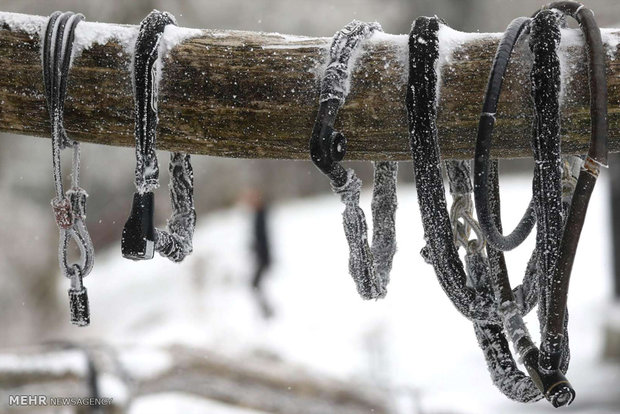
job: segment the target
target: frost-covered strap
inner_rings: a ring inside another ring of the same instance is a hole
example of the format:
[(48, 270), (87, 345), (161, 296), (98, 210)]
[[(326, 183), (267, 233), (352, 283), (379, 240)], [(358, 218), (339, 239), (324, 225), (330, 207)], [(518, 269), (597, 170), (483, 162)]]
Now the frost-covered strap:
[(542, 395), (533, 382), (531, 378), (518, 369), (517, 365), (511, 353), (510, 347), (505, 337), (501, 326), (482, 322), (478, 322), (474, 324), (475, 333), (479, 345), (483, 352), (491, 378), (495, 386), (505, 395), (512, 400), (525, 403), (540, 400)]
[(608, 150), (608, 101), (606, 67), (606, 53), (602, 41), (601, 31), (595, 19), (593, 11), (579, 2), (571, 1), (559, 1), (548, 4), (545, 8), (558, 10), (565, 15), (570, 16), (578, 22), (585, 39), (585, 44), (588, 55), (588, 72), (590, 99), (591, 129), (591, 137), (589, 149), (585, 164), (594, 164), (590, 167), (584, 166), (590, 174), (598, 175), (599, 166), (607, 166)]
[[(543, 398), (541, 391), (553, 384), (557, 376), (549, 376), (539, 370), (537, 359), (539, 352), (532, 340), (522, 317), (522, 310), (517, 305), (511, 289), (503, 253), (489, 245), (487, 249), (490, 262), (478, 247), (485, 245), (479, 241), (469, 241), (466, 234), (461, 236), (465, 242), (457, 238), (454, 243), (462, 243), (466, 250), (466, 271), (468, 285), (475, 289), (478, 295), (495, 295), (503, 325), (474, 320), (474, 329), (494, 383), (507, 397), (516, 401), (528, 402)], [(453, 223), (462, 216), (453, 214), (460, 201), (470, 198), (471, 183), (468, 163), (463, 161), (445, 161), (451, 193), (455, 201), (453, 205), (451, 216)], [(489, 206), (494, 225), (501, 231), (502, 227), (499, 215), (499, 194), (497, 162), (493, 161), (490, 171)], [(510, 350), (506, 336), (510, 339), (519, 358), (533, 377), (529, 377), (519, 370)], [(538, 378), (541, 389), (539, 390), (532, 378)], [(455, 230), (464, 233), (463, 226)], [(472, 213), (464, 211), (463, 218)], [(478, 230), (478, 237), (483, 238)]]
[[(491, 244), (487, 248), (491, 272), (492, 282), (506, 334), (541, 394), (556, 407), (570, 403), (574, 396), (574, 391), (560, 370), (550, 371), (542, 369), (538, 361), (540, 353), (531, 338), (522, 317), (522, 313), (529, 304), (523, 298), (527, 288), (537, 288), (541, 321), (546, 318), (545, 305), (547, 297), (546, 280), (542, 280), (555, 264), (562, 227), (562, 178), (560, 164), (559, 113), (559, 62), (555, 54), (556, 38), (553, 33), (538, 33), (540, 23), (546, 16), (536, 16), (532, 24), (530, 44), (534, 52), (534, 64), (531, 72), (535, 113), (533, 140), (534, 154), (536, 161), (533, 186), (535, 215), (538, 223), (536, 248), (532, 256), (535, 261), (535, 268), (528, 267), (528, 271), (535, 270), (525, 276), (521, 297), (523, 306), (519, 307), (511, 289), (503, 252)], [(487, 160), (486, 168), (489, 181), (485, 188), (487, 197), (485, 201), (491, 224), (500, 233), (502, 229), (500, 211), (499, 191), (497, 162)], [(547, 51), (553, 50), (554, 54), (547, 54), (543, 60), (538, 54), (537, 42), (543, 42)], [(532, 284), (532, 278), (535, 274), (539, 279)], [(508, 28), (514, 27), (517, 18)]]
[(506, 30), (498, 46), (487, 85), (482, 111), (480, 118), (474, 158), (474, 183), (475, 203), (478, 220), (488, 243), (494, 247), (504, 251), (513, 249), (522, 243), (532, 230), (536, 220), (533, 211), (533, 202), (531, 202), (523, 216), (513, 231), (508, 235), (504, 236), (493, 224), (489, 207), (489, 176), (491, 139), (496, 117), (496, 113), (503, 80), (514, 47), (521, 34), (528, 28), (531, 18), (520, 17), (512, 21)]
[(347, 171), (338, 163), (343, 159), (346, 152), (346, 140), (344, 135), (334, 129), (334, 124), (338, 111), (343, 104), (349, 91), (350, 77), (355, 62), (353, 56), (364, 41), (377, 31), (383, 31), (378, 23), (368, 23), (354, 20), (334, 35), (329, 54), (329, 60), (321, 84), (321, 91), (319, 99), (319, 108), (310, 140), (310, 149), (312, 162), (325, 174), (329, 177), (333, 185), (339, 187), (344, 185), (347, 179)]
[[(450, 211), (450, 218), (456, 243), (469, 251), (480, 251), (485, 247), (486, 239), (478, 223), (473, 217), (473, 204), (471, 198), (472, 188), (470, 160), (448, 160), (444, 162), (446, 169), (450, 191), (453, 201)], [(528, 264), (522, 284), (513, 289), (515, 300), (522, 315), (526, 315), (536, 304), (538, 299), (537, 284), (537, 258), (535, 250)], [(497, 180), (497, 160), (491, 160), (491, 165), (489, 173), (489, 206), (499, 206), (499, 190)], [(501, 232), (502, 228), (501, 219), (491, 207), (491, 217), (495, 222), (494, 226)], [(473, 230), (476, 235), (477, 239), (469, 240), (469, 234)], [(565, 191), (570, 191), (568, 184)]]
[(425, 259), (432, 264), (441, 286), (457, 309), (468, 319), (496, 323), (500, 323), (492, 296), (480, 295), (466, 284), (466, 274), (455, 244), (450, 219), (448, 214), (442, 175), (436, 124), (436, 94), (437, 74), (435, 68), (439, 53), (438, 32), (440, 28), (439, 18), (420, 17), (414, 22), (409, 38), (409, 77), (406, 100), (412, 153), (418, 200), (427, 244)]
[(152, 191), (159, 187), (159, 167), (156, 152), (156, 140), (158, 117), (157, 106), (158, 98), (159, 76), (157, 63), (159, 58), (158, 48), (160, 39), (166, 26), (171, 24), (175, 25), (176, 21), (170, 13), (153, 10), (141, 23), (135, 46), (132, 69), (134, 94), (135, 133), (136, 155), (135, 183), (137, 190), (141, 193)]
[[(504, 395), (513, 400), (520, 402), (529, 402), (538, 400), (543, 397), (531, 378), (518, 369), (517, 364), (512, 355), (508, 342), (504, 333), (502, 325), (480, 321), (475, 321), (473, 325), (479, 345), (483, 352), (488, 369), (494, 384)], [(467, 253), (465, 257), (468, 279), (471, 285), (481, 294), (492, 294), (489, 279), (491, 272), (488, 261), (480, 251), (472, 253)]]
[[(79, 174), (80, 152), (79, 143), (68, 138), (63, 122), (64, 107), (75, 29), (78, 23), (84, 19), (83, 15), (70, 12), (54, 12), (48, 20), (42, 41), (42, 65), (46, 99), (51, 125), (54, 179), (56, 196), (51, 202), (59, 232), (59, 262), (62, 273), (71, 280), (71, 288), (69, 289), (71, 322), (79, 326), (87, 326), (90, 320), (87, 292), (82, 280), (90, 273), (94, 263), (94, 249), (85, 223), (86, 217), (86, 191), (79, 187)], [(61, 161), (61, 150), (69, 147), (73, 148), (71, 188), (65, 193), (62, 180)], [(80, 259), (78, 263), (69, 263), (67, 253), (69, 241), (73, 239), (80, 251)]]
[(155, 251), (175, 262), (179, 262), (192, 252), (192, 242), (196, 218), (195, 210), (193, 204), (193, 171), (191, 166), (189, 153), (170, 153), (169, 173), (171, 178), (169, 188), (173, 214), (167, 223), (168, 231), (156, 229), (155, 238)]
[[(562, 315), (561, 331), (551, 334), (546, 331), (550, 321), (557, 317), (549, 313), (549, 301), (553, 301), (555, 286), (559, 281), (556, 267), (559, 263), (560, 245), (564, 230), (571, 232), (570, 228), (564, 228), (563, 214), (562, 161), (560, 154), (560, 111), (559, 104), (560, 82), (560, 64), (558, 54), (560, 38), (560, 14), (551, 10), (543, 10), (534, 17), (531, 30), (530, 47), (533, 53), (532, 80), (532, 93), (535, 107), (534, 138), (533, 147), (537, 161), (534, 177), (535, 210), (538, 219), (536, 248), (539, 253), (539, 316), (542, 340), (539, 361), (540, 368), (548, 371), (559, 370), (562, 364), (565, 372), (568, 365), (567, 333), (564, 311)], [(574, 392), (567, 388), (564, 393)]]
[[(489, 153), (491, 134), (495, 119), (495, 113), (505, 70), (512, 50), (521, 33), (529, 26), (531, 19), (523, 18), (517, 18), (509, 25), (498, 48), (489, 80), (481, 117), (475, 159), (475, 189), (478, 218), (490, 245), (504, 250), (508, 247), (517, 246), (514, 242), (528, 234), (522, 230), (530, 229), (534, 221), (532, 201), (521, 222), (510, 236), (501, 236), (501, 219), (496, 228), (493, 223), (496, 217), (491, 217), (490, 198), (492, 169), (497, 167), (497, 160), (489, 159)], [(538, 301), (538, 283), (537, 279), (538, 259), (536, 250), (528, 263), (522, 285), (515, 287), (514, 292), (516, 300), (522, 315), (527, 314)], [(563, 185), (563, 204), (566, 211), (574, 190), (574, 180), (569, 176), (575, 176), (574, 171), (563, 174), (563, 183), (570, 181), (571, 185)], [(573, 161), (570, 165), (577, 165)]]
[[(565, 223), (554, 273), (548, 280), (546, 295), (547, 300), (542, 308), (546, 310), (546, 319), (542, 335), (539, 363), (542, 368), (552, 372), (565, 369), (567, 364), (568, 340), (566, 329), (568, 321), (566, 309), (569, 280), (576, 251), (590, 198), (598, 176), (600, 167), (607, 165), (607, 133), (608, 129), (607, 110), (607, 87), (605, 69), (605, 54), (598, 25), (591, 10), (576, 2), (561, 1), (553, 3), (546, 7), (571, 16), (577, 20), (583, 32), (588, 53), (588, 71), (590, 87), (591, 117), (591, 137), (589, 151), (578, 177)], [(537, 14), (546, 16), (549, 11), (543, 10)]]
[(157, 106), (159, 79), (158, 71), (159, 53), (159, 42), (167, 25), (177, 23), (171, 14), (154, 10), (142, 21), (136, 42), (132, 69), (135, 105), (134, 110), (135, 126), (136, 159), (135, 182), (137, 191), (134, 195), (131, 213), (124, 227), (121, 245), (123, 256), (135, 260), (151, 259), (155, 251), (175, 262), (179, 262), (192, 252), (192, 241), (196, 218), (193, 197), (193, 175), (189, 153), (171, 153), (170, 170), (170, 195), (173, 212), (166, 231), (155, 229), (153, 222), (154, 202), (153, 190), (159, 186), (159, 167), (155, 151), (158, 119)]
[(357, 287), (358, 292), (363, 299), (377, 299), (385, 296), (394, 254), (396, 250), (395, 233), (396, 188), (397, 162), (375, 162), (375, 168), (372, 206), (373, 224), (373, 234), (372, 247), (368, 244), (367, 226), (364, 213), (359, 204), (361, 181), (351, 169), (346, 169), (339, 163), (346, 153), (346, 138), (333, 128), (338, 109), (343, 105), (349, 90), (350, 76), (354, 63), (352, 57), (365, 39), (369, 37), (376, 31), (382, 30), (379, 24), (353, 21), (335, 35), (330, 48), (329, 60), (321, 84), (320, 104), (310, 143), (311, 157), (315, 165), (330, 178), (332, 188), (346, 206), (343, 215), (343, 225), (349, 248), (349, 271)]
[[(556, 49), (559, 44), (559, 22), (557, 13), (543, 11), (534, 18), (531, 25), (530, 47), (534, 55), (534, 60), (531, 73), (533, 99), (535, 108), (533, 143), (534, 155), (536, 162), (533, 185), (535, 214), (537, 222), (537, 233), (535, 254), (537, 261), (539, 316), (543, 327), (549, 316), (546, 310), (546, 302), (549, 297), (548, 280), (553, 276), (558, 254), (559, 242), (562, 235), (562, 179), (559, 118), (560, 67)], [(488, 250), (492, 269), (493, 284), (496, 294), (506, 333), (537, 387), (546, 399), (556, 407), (569, 404), (574, 398), (575, 393), (567, 379), (559, 369), (547, 370), (539, 363), (541, 352), (533, 344), (511, 290), (503, 254), (491, 246)], [(493, 181), (489, 199), (494, 225), (501, 230), (497, 164), (493, 168)]]
[(560, 40), (559, 20), (561, 14), (548, 10), (543, 10), (535, 17), (531, 28), (530, 45), (533, 55), (533, 64), (531, 72), (532, 96), (535, 108), (535, 114), (533, 128), (533, 144), (534, 156), (536, 160), (533, 185), (536, 217), (537, 221), (536, 248), (539, 255), (539, 314), (543, 327), (547, 318), (546, 308), (549, 289), (554, 277), (563, 227), (562, 214), (562, 172), (560, 138), (560, 109), (559, 105), (560, 81), (560, 63), (557, 51)]
[(339, 101), (340, 105), (344, 104), (347, 95), (349, 91), (350, 75), (353, 69), (352, 55), (355, 53), (363, 41), (370, 37), (375, 31), (383, 31), (379, 23), (375, 22), (368, 23), (354, 20), (334, 35), (330, 48), (329, 55), (329, 62), (325, 70), (321, 84), (320, 103), (331, 99)]
[(397, 182), (398, 164), (395, 162), (375, 162), (373, 195), (371, 205), (373, 220), (373, 234), (371, 251), (374, 259), (373, 263), (376, 275), (384, 290), (389, 283), (393, 257), (396, 251), (395, 216), (397, 205), (396, 186)]
[[(488, 245), (487, 250), (491, 272), (492, 286), (498, 301), (501, 305), (499, 308), (502, 318), (506, 335), (511, 341), (520, 361), (524, 364), (539, 390), (547, 397), (552, 395), (548, 391), (552, 390), (554, 384), (566, 380), (560, 373), (548, 373), (540, 369), (538, 363), (539, 349), (534, 345), (522, 316), (529, 312), (536, 303), (539, 295), (538, 282), (539, 271), (537, 250), (535, 249), (528, 264), (523, 284), (511, 291), (505, 260), (503, 252)], [(493, 161), (490, 173), (489, 204), (492, 218), (500, 232), (502, 230), (497, 161)], [(556, 398), (551, 400), (554, 405), (561, 399)], [(568, 351), (564, 355), (568, 357)]]
[(357, 177), (352, 169), (347, 169), (348, 177), (346, 184), (341, 187), (332, 187), (333, 191), (340, 197), (345, 206), (343, 214), (343, 225), (350, 251), (349, 260), (349, 271), (355, 282), (360, 296), (365, 299), (375, 299), (385, 296), (393, 259), (396, 250), (395, 233), (395, 212), (397, 203), (396, 194), (396, 176), (397, 172), (396, 163), (392, 162), (376, 162), (374, 177), (375, 183), (372, 202), (373, 228), (372, 248), (368, 245), (367, 226), (363, 210), (359, 206), (359, 200), (361, 188), (361, 180)]
[(497, 283), (506, 283), (503, 290), (503, 300), (515, 301), (522, 316), (527, 314), (538, 302), (538, 254), (535, 249), (528, 263), (522, 284), (516, 287), (511, 294), (504, 257), (500, 250), (509, 250), (520, 244), (532, 230), (535, 220), (532, 200), (524, 215), (514, 230), (507, 236), (502, 235), (498, 180), (498, 161), (490, 158), (491, 139), (496, 117), (496, 112), (504, 76), (514, 47), (521, 34), (528, 29), (532, 19), (521, 17), (512, 21), (507, 28), (497, 49), (487, 85), (482, 112), (480, 118), (474, 160), (474, 188), (475, 202), (478, 220), (488, 244), (488, 254)]
[[(472, 214), (472, 204), (471, 195), (472, 191), (471, 176), (469, 161), (461, 160), (449, 160), (444, 163), (446, 167), (450, 190), (453, 200), (450, 216), (455, 236), (455, 244), (464, 246), (466, 253), (465, 258), (467, 282), (480, 296), (493, 296), (492, 277), (493, 272), (483, 252), (485, 244), (484, 236)], [(531, 379), (519, 370), (513, 357), (501, 324), (492, 323), (481, 321), (474, 321), (474, 330), (483, 353), (493, 382), (500, 391), (510, 399), (521, 402), (528, 402), (542, 398), (542, 396)], [(476, 234), (477, 239), (469, 240), (469, 234), (472, 228)], [(526, 327), (523, 331), (528, 336)], [(491, 190), (491, 196), (496, 194)], [(503, 257), (504, 253), (498, 252)], [(498, 307), (494, 302), (494, 308)]]

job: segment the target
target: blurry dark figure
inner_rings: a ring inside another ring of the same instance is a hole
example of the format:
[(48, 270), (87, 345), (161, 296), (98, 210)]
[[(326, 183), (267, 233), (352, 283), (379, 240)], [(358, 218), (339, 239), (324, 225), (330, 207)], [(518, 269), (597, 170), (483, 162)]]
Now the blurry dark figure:
[(252, 246), (255, 257), (255, 269), (252, 280), (252, 285), (256, 299), (265, 318), (269, 318), (273, 316), (273, 310), (266, 297), (264, 290), (264, 278), (271, 264), (271, 252), (269, 240), (268, 221), (268, 207), (260, 192), (254, 190), (249, 192), (247, 198), (249, 205), (252, 207), (254, 215), (253, 228), (253, 241)]

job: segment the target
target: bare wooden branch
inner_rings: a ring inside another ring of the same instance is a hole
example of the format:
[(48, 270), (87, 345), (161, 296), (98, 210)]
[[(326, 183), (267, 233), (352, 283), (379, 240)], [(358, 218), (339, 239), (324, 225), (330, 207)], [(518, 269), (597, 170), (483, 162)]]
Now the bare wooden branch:
[[(25, 351), (0, 353), (0, 398), (7, 403), (11, 395), (42, 395), (53, 397), (91, 398), (93, 393), (89, 386), (89, 373), (86, 367), (86, 351), (90, 357), (93, 380), (99, 385), (98, 398), (114, 398), (113, 404), (105, 412), (124, 413), (134, 399), (142, 396), (174, 392), (192, 395), (238, 407), (243, 407), (273, 413), (325, 414), (384, 413), (390, 412), (388, 391), (357, 382), (350, 384), (328, 378), (282, 361), (249, 356), (241, 360), (229, 358), (212, 352), (181, 346), (166, 348), (116, 348), (98, 345), (90, 345), (61, 349), (45, 346)], [(23, 407), (16, 407), (14, 412), (22, 412)], [(106, 389), (106, 381), (114, 387)]]
[[(191, 35), (171, 50), (164, 60), (159, 102), (160, 119), (158, 148), (229, 157), (308, 159), (308, 142), (317, 107), (318, 79), (330, 39), (235, 31), (188, 31), (166, 30), (163, 42), (171, 46), (175, 40)], [(130, 73), (131, 37), (136, 27), (84, 22), (79, 25), (76, 37), (80, 53), (76, 56), (70, 78), (66, 108), (66, 126), (71, 136), (81, 141), (126, 146), (133, 146), (132, 94)], [(353, 74), (351, 92), (336, 124), (348, 138), (347, 159), (410, 159), (404, 102), (407, 65), (407, 37), (379, 34), (369, 40)], [(442, 155), (447, 158), (472, 157), (479, 112), (490, 66), (499, 38), (498, 34), (459, 33), (446, 28), (441, 31), (441, 80), (438, 122)], [(0, 131), (49, 137), (49, 127), (43, 92), (38, 33), (46, 19), (0, 12)], [(526, 41), (522, 41), (509, 68), (498, 114), (498, 124), (494, 140), (494, 155), (503, 158), (530, 156), (531, 108), (529, 90), (529, 56)], [(568, 29), (563, 32), (562, 58), (564, 79), (563, 122), (563, 147), (566, 152), (582, 153), (587, 150), (589, 138), (589, 98), (586, 79), (586, 63), (582, 39), (577, 29)], [(620, 151), (620, 61), (618, 53), (620, 30), (605, 29), (602, 36), (608, 50), (610, 149)]]

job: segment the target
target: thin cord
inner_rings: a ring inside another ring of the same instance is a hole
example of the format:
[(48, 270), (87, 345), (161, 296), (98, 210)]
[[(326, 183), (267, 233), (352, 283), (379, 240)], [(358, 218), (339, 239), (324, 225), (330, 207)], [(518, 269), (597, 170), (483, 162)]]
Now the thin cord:
[[(79, 187), (79, 177), (80, 151), (78, 143), (68, 138), (63, 123), (64, 103), (70, 66), (75, 27), (84, 18), (81, 14), (55, 12), (49, 17), (42, 41), (42, 63), (47, 105), (51, 123), (52, 141), (52, 162), (56, 196), (51, 202), (59, 230), (59, 262), (62, 273), (70, 279), (69, 296), (70, 300), (71, 322), (79, 326), (87, 326), (90, 322), (90, 316), (87, 292), (82, 279), (90, 273), (94, 263), (94, 248), (85, 224), (86, 216), (86, 191)], [(71, 188), (65, 193), (63, 186), (61, 166), (61, 150), (71, 146), (73, 150), (72, 163)], [(69, 264), (67, 251), (70, 239), (74, 240), (80, 251), (80, 262)]]

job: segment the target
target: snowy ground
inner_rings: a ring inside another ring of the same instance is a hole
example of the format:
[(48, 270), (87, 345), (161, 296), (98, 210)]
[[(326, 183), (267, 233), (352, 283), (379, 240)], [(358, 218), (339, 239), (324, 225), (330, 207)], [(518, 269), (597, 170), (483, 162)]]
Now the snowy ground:
[[(488, 413), (551, 410), (545, 401), (529, 407), (507, 401), (491, 383), (470, 323), (460, 316), (442, 292), (431, 269), (419, 255), (423, 240), (414, 186), (400, 186), (397, 222), (398, 248), (387, 298), (376, 302), (362, 302), (347, 271), (348, 252), (340, 221), (341, 203), (332, 195), (275, 206), (270, 215), (275, 260), (267, 287), (277, 315), (267, 322), (262, 319), (249, 289), (251, 266), (248, 211), (240, 208), (198, 218), (194, 254), (179, 266), (158, 257), (153, 261), (136, 263), (120, 258), (120, 247), (98, 256), (95, 268), (86, 282), (91, 300), (92, 327), (75, 332), (82, 338), (87, 336), (117, 343), (160, 344), (181, 343), (204, 347), (240, 357), (257, 351), (270, 353), (339, 379), (370, 382), (392, 390), (401, 413)], [(620, 412), (620, 367), (600, 362), (601, 334), (611, 289), (606, 177), (604, 173), (594, 193), (576, 260), (570, 292), (572, 366), (569, 377), (577, 391), (577, 400), (567, 412), (614, 413)], [(239, 413), (209, 404), (191, 397), (168, 394), (138, 399), (131, 414), (187, 412)], [(505, 229), (515, 224), (529, 200), (530, 185), (525, 178), (505, 178), (502, 184)], [(531, 237), (527, 245), (507, 255), (509, 268), (514, 275), (513, 284), (520, 279), (534, 242)], [(528, 323), (537, 338), (537, 324), (533, 314)], [(369, 191), (362, 199), (362, 205), (369, 211)]]

